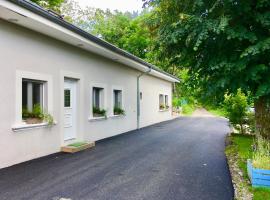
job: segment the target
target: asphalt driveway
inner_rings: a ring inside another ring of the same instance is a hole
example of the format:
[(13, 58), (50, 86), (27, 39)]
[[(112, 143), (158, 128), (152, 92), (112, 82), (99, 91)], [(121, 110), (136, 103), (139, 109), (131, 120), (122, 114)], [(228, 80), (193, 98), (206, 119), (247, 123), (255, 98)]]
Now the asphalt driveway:
[(60, 153), (17, 165), (12, 167), (0, 170), (0, 200), (57, 200), (61, 198), (68, 198), (74, 200), (229, 200), (233, 199), (233, 193), (231, 181), (223, 151), (225, 135), (229, 130), (226, 119), (209, 117), (185, 117), (158, 124), (109, 139), (98, 142), (95, 148), (72, 155)]

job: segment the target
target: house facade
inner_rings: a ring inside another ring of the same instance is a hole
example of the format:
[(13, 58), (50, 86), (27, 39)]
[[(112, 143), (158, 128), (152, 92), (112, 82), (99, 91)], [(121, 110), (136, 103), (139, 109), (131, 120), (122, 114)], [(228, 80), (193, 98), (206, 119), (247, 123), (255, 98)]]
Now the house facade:
[[(164, 72), (136, 57), (112, 45), (89, 34), (66, 22), (58, 16), (28, 2), (19, 0), (7, 1), (2, 0), (0, 4), (0, 58), (1, 62), (0, 71), (0, 108), (1, 112), (0, 121), (0, 145), (4, 150), (0, 155), (0, 169), (22, 162), (54, 153), (59, 152), (61, 147), (79, 141), (96, 141), (163, 121), (172, 119), (172, 86), (178, 79)], [(53, 117), (53, 125), (39, 118), (40, 112), (49, 118)]]

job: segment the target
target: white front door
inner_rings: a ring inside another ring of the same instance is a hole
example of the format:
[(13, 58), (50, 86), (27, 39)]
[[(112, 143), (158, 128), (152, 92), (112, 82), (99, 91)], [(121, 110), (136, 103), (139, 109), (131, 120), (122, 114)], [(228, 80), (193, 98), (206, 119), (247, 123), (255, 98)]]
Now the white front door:
[(64, 84), (64, 140), (68, 140), (76, 138), (76, 118), (77, 98), (77, 94), (76, 87), (77, 81), (68, 79), (65, 79)]

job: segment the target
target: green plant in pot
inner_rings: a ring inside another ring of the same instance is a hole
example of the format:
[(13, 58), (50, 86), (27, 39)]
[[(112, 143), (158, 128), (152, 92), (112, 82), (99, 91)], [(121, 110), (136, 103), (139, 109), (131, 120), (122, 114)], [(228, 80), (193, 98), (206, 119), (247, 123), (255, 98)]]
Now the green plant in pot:
[(125, 112), (122, 108), (118, 107), (114, 107), (114, 115), (125, 115)]
[(35, 124), (42, 123), (43, 121), (43, 114), (40, 104), (35, 104), (33, 107), (32, 112), (28, 111), (27, 108), (23, 108), (22, 111), (22, 117), (28, 125), (29, 124)]
[(159, 107), (160, 110), (164, 110), (165, 109), (165, 105), (163, 104), (162, 103)]
[(106, 110), (105, 109), (101, 109), (97, 107), (93, 107), (93, 116), (96, 117), (106, 117)]

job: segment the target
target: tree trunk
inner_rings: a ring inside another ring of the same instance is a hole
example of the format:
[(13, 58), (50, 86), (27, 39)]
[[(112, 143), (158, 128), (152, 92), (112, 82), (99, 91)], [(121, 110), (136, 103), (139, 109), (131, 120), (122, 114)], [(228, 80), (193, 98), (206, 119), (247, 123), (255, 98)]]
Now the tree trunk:
[(256, 131), (263, 137), (269, 140), (270, 140), (270, 98), (268, 97), (261, 97), (256, 101), (255, 102), (255, 113), (256, 127)]

